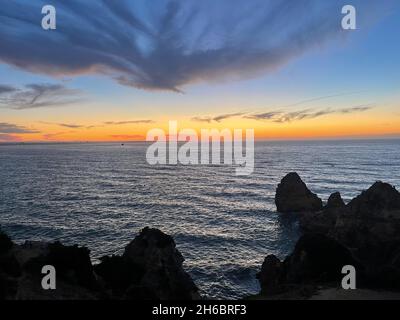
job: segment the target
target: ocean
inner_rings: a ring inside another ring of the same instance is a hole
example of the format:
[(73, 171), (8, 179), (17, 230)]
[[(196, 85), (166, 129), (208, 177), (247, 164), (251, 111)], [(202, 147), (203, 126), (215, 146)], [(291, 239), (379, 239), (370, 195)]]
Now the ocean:
[(325, 201), (331, 193), (339, 191), (347, 202), (378, 180), (400, 187), (400, 140), (344, 140), (340, 141), (281, 141), (257, 142), (255, 148), (255, 169), (253, 175), (236, 177), (234, 167), (222, 165), (185, 166), (181, 165), (149, 166), (145, 159), (147, 143), (124, 143), (28, 144), (0, 145), (0, 226), (17, 242), (28, 240), (61, 241), (66, 244), (86, 245), (90, 250), (94, 261), (104, 255), (119, 254), (143, 227), (148, 226), (158, 228), (174, 237), (177, 247), (185, 258), (184, 266), (205, 296), (217, 299), (234, 299), (259, 292), (256, 276), (266, 255), (274, 254), (283, 259), (291, 251), (300, 234), (296, 219), (276, 213), (274, 199), (276, 186), (284, 175), (292, 171), (298, 172), (307, 185)]

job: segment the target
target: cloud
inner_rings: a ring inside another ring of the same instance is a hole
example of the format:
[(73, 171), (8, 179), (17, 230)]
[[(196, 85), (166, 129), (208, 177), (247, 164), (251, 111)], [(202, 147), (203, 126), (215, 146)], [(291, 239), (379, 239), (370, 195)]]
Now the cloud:
[(7, 86), (3, 86), (3, 92), (0, 86), (0, 107), (20, 110), (46, 107), (50, 107), (67, 105), (82, 101), (82, 91), (75, 89), (71, 89), (59, 84), (29, 84), (21, 88), (15, 88)]
[(24, 134), (28, 134), (39, 133), (39, 131), (14, 124), (2, 122), (1, 124), (0, 122), (0, 142), (12, 142), (21, 141), (21, 139), (18, 135)]
[(69, 133), (73, 133), (73, 131), (69, 131), (65, 132), (61, 132), (51, 133), (44, 134), (42, 135), (43, 139), (48, 140), (53, 140), (58, 137), (62, 135), (69, 134)]
[[(231, 0), (213, 1), (209, 0), (161, 1), (138, 0), (133, 2), (125, 0), (114, 1), (104, 0), (95, 1), (53, 0), (52, 4), (57, 8), (57, 31), (42, 31), (40, 24), (42, 1), (13, 0), (0, 7), (0, 61), (27, 71), (54, 76), (75, 76), (85, 74), (96, 74), (110, 77), (122, 85), (149, 90), (166, 90), (180, 92), (184, 86), (192, 83), (221, 81), (253, 77), (270, 73), (306, 52), (348, 33), (344, 33), (340, 26), (341, 8), (348, 1), (277, 0), (273, 1), (253, 0), (240, 5), (233, 5)], [(380, 7), (386, 6), (381, 2), (366, 0), (353, 0), (352, 4), (363, 9), (358, 11), (358, 21), (365, 21), (365, 15), (377, 15)]]
[(268, 120), (272, 121), (276, 123), (284, 123), (302, 120), (307, 119), (314, 119), (323, 116), (331, 114), (347, 114), (367, 111), (374, 108), (375, 104), (370, 104), (366, 105), (362, 105), (353, 107), (345, 108), (334, 109), (330, 108), (320, 109), (310, 108), (291, 112), (275, 111), (247, 115), (242, 118), (256, 120)]
[(210, 123), (214, 120), (213, 119), (212, 117), (199, 117), (195, 116), (197, 117), (192, 117), (191, 120), (197, 122), (203, 122)]
[(131, 139), (133, 140), (142, 139), (146, 138), (142, 135), (111, 135), (110, 137), (117, 139), (125, 140), (129, 140)]
[(40, 121), (40, 123), (48, 125), (55, 125), (66, 128), (73, 129), (90, 129), (95, 128), (102, 127), (105, 125), (117, 125), (138, 124), (150, 124), (155, 122), (153, 120), (145, 119), (141, 119), (139, 120), (135, 120), (115, 121), (109, 121), (105, 122), (104, 121), (102, 125), (84, 125), (72, 123), (56, 123), (50, 122)]
[(155, 123), (153, 122), (155, 121), (146, 119), (144, 120), (137, 120), (119, 121), (112, 121), (104, 122), (105, 125), (118, 125), (135, 124), (146, 124)]
[(5, 134), (27, 134), (38, 133), (39, 131), (31, 129), (29, 129), (25, 127), (14, 124), (8, 123), (0, 123), (0, 133)]
[(246, 113), (242, 112), (240, 112), (236, 113), (222, 114), (217, 116), (211, 117), (194, 117), (190, 119), (193, 121), (200, 122), (204, 122), (211, 123), (212, 121), (219, 122), (220, 122), (227, 119), (239, 116), (242, 116)]
[(229, 119), (230, 118), (244, 115), (244, 113), (240, 112), (240, 113), (224, 114), (217, 116), (213, 118), (214, 121), (219, 122), (223, 120)]
[(20, 137), (8, 134), (4, 134), (0, 133), (0, 142), (17, 142), (23, 140)]
[(103, 127), (99, 125), (92, 125), (86, 126), (88, 125), (82, 125), (71, 123), (54, 123), (50, 122), (40, 121), (40, 123), (48, 125), (56, 125), (62, 127), (73, 129), (89, 129), (97, 127)]
[(258, 114), (247, 115), (242, 118), (248, 119), (259, 120), (268, 120), (275, 119), (281, 115), (282, 115), (282, 112), (280, 111), (270, 111), (272, 112), (256, 113)]
[(374, 106), (372, 103), (371, 105), (363, 106), (356, 106), (356, 107), (340, 109), (339, 112), (341, 113), (348, 114), (346, 113), (363, 112), (372, 109)]
[(0, 85), (0, 95), (7, 93), (13, 92), (17, 90), (17, 89), (11, 86), (5, 85)]
[(58, 126), (74, 129), (83, 128), (87, 128), (85, 126), (74, 124), (69, 124), (59, 123), (56, 125), (60, 125)]
[(298, 106), (303, 104), (317, 102), (323, 100), (331, 99), (334, 98), (347, 96), (352, 95), (359, 94), (366, 91), (355, 91), (351, 92), (347, 92), (334, 94), (316, 97), (313, 98), (300, 101), (290, 104), (286, 105), (281, 108), (284, 108)]

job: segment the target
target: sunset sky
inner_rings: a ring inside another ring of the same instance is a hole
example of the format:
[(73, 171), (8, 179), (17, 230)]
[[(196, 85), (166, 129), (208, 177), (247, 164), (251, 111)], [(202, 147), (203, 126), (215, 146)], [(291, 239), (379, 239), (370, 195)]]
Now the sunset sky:
[[(304, 139), (339, 138), (400, 137), (400, 1), (341, 1), (300, 0), (294, 1), (267, 0), (234, 1), (230, 0), (140, 1), (46, 1), (2, 0), (0, 8), (0, 142), (35, 141), (111, 141), (144, 140), (148, 129), (167, 128), (169, 120), (177, 120), (180, 128), (254, 128), (257, 139)], [(341, 25), (341, 7), (350, 3), (357, 8), (357, 30), (342, 30)], [(41, 27), (41, 7), (47, 4), (53, 4), (57, 11), (57, 29), (44, 31)]]

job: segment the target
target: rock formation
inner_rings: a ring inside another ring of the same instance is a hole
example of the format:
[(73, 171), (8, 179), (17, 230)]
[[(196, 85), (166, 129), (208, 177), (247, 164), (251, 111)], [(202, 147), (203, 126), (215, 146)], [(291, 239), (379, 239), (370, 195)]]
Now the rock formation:
[[(70, 246), (65, 246), (58, 242), (53, 243), (27, 242), (21, 245), (14, 244), (8, 236), (0, 232), (0, 299), (36, 299), (57, 300), (76, 299), (80, 300), (95, 299), (154, 299), (161, 300), (184, 299), (188, 300), (200, 298), (197, 288), (192, 280), (182, 267), (183, 257), (176, 248), (173, 238), (156, 229), (145, 228), (126, 248), (122, 256), (103, 257), (100, 264), (93, 266), (90, 259), (90, 252), (86, 247)], [(41, 270), (44, 265), (52, 265), (56, 268), (57, 281), (56, 290), (43, 290), (41, 283), (43, 276)]]
[[(122, 256), (104, 257), (101, 263), (95, 267), (96, 273), (102, 277), (108, 287), (112, 290), (113, 294), (125, 298), (137, 298), (144, 297), (149, 299), (166, 300), (180, 299), (185, 300), (199, 299), (198, 290), (191, 278), (183, 269), (182, 264), (184, 260), (181, 254), (176, 248), (173, 238), (156, 229), (144, 228), (139, 235), (132, 242), (128, 244)], [(119, 269), (122, 273), (114, 272)]]
[(400, 194), (395, 188), (388, 184), (380, 182), (377, 182), (367, 190), (363, 192), (347, 205), (347, 214), (343, 214), (339, 215), (335, 225), (331, 232), (336, 238), (349, 245), (360, 248), (366, 246), (369, 242), (384, 243), (395, 241), (400, 241)]
[[(89, 250), (85, 248), (81, 248), (77, 246), (65, 246), (58, 242), (52, 243), (30, 242), (28, 241), (21, 245), (15, 244), (8, 239), (7, 251), (0, 250), (0, 298), (5, 299), (41, 300), (39, 299), (53, 300), (80, 299), (78, 300), (96, 299), (101, 297), (101, 291), (97, 283), (93, 270), (89, 255)], [(53, 265), (56, 269), (57, 282), (55, 290), (43, 290), (41, 283), (43, 276), (42, 267), (46, 265)], [(5, 241), (0, 241), (2, 247)]]
[(0, 231), (0, 300), (5, 299), (15, 295), (16, 289), (16, 283), (15, 278), (20, 276), (21, 272), (20, 267), (14, 256), (10, 253), (13, 246), (11, 239), (4, 233)]
[(306, 212), (298, 215), (301, 228), (305, 232), (328, 234), (334, 227), (336, 223), (338, 216), (341, 215), (346, 214), (347, 210), (346, 206), (339, 192), (337, 192), (332, 194), (329, 198), (327, 203), (322, 210), (314, 212)]
[(278, 212), (284, 213), (301, 212), (313, 212), (317, 211), (322, 210), (322, 200), (315, 194), (310, 191), (306, 185), (301, 179), (297, 173), (293, 172), (285, 176), (280, 183), (277, 188), (275, 200)]
[(283, 285), (283, 265), (281, 261), (274, 255), (268, 255), (264, 260), (261, 270), (257, 275), (260, 284), (261, 290), (261, 295), (267, 295), (278, 294), (284, 290)]
[(282, 262), (273, 255), (267, 256), (258, 275), (261, 288), (261, 294), (265, 295), (278, 294), (283, 292), (296, 290), (301, 291), (305, 288), (320, 284), (339, 283), (342, 277), (341, 271), (343, 266), (348, 265), (356, 266), (360, 274), (362, 274), (362, 267), (356, 260), (348, 249), (336, 241), (324, 235), (308, 233), (302, 236), (297, 243), (293, 252)]
[(346, 206), (327, 206), (320, 212), (301, 215), (299, 219), (301, 227), (304, 232), (318, 232), (326, 234), (348, 247), (356, 258), (363, 264), (371, 286), (387, 288), (400, 288), (400, 266), (398, 257), (400, 257), (400, 193), (388, 183), (377, 182), (354, 199)]
[[(331, 195), (326, 206), (317, 211), (313, 210), (297, 215), (304, 234), (297, 243), (293, 253), (282, 262), (274, 256), (268, 256), (265, 260), (258, 277), (262, 289), (260, 294), (267, 295), (275, 295), (281, 293), (296, 292), (297, 298), (306, 285), (324, 285), (332, 282), (333, 287), (340, 286), (341, 268), (347, 264), (355, 266), (357, 271), (357, 284), (369, 288), (375, 288), (400, 291), (400, 193), (391, 185), (377, 181), (367, 190), (362, 193), (346, 205), (338, 192)], [(298, 185), (297, 189), (302, 190), (301, 194), (308, 194), (306, 187), (299, 180), (295, 174), (290, 174), (291, 178), (284, 178), (277, 192), (277, 196), (279, 204), (278, 209), (295, 212), (294, 208), (299, 208), (300, 196), (290, 197), (294, 185)], [(281, 201), (284, 199), (290, 202), (286, 207)]]
[(339, 192), (334, 192), (336, 193), (331, 194), (328, 200), (327, 205), (323, 208), (326, 209), (341, 208), (345, 207), (345, 204)]
[(343, 213), (338, 214), (334, 227), (330, 229), (329, 234), (336, 239), (350, 248), (355, 256), (366, 266), (366, 270), (371, 281), (371, 285), (390, 288), (400, 289), (400, 194), (395, 188), (388, 184), (380, 182), (377, 182), (367, 190), (363, 192), (349, 203)]

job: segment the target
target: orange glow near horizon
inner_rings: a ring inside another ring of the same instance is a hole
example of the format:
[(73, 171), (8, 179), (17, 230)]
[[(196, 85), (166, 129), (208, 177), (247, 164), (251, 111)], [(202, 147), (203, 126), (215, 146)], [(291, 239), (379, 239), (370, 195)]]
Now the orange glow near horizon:
[[(235, 118), (220, 122), (195, 122), (186, 117), (179, 117), (170, 120), (178, 120), (178, 130), (189, 128), (193, 129), (200, 135), (200, 129), (254, 129), (256, 140), (281, 139), (289, 140), (304, 139), (323, 139), (361, 137), (374, 137), (394, 135), (400, 135), (400, 117), (390, 118), (385, 115), (363, 113), (355, 115), (334, 115), (313, 119), (282, 123), (277, 123), (266, 121), (257, 121), (240, 118)], [(34, 123), (34, 125), (26, 123), (20, 124), (26, 127), (35, 129), (39, 133), (25, 134), (14, 134), (15, 141), (26, 142), (60, 142), (133, 141), (144, 141), (148, 131), (154, 128), (161, 128), (168, 134), (169, 118), (156, 119), (153, 123), (145, 123), (118, 125), (102, 125), (96, 126), (92, 123), (79, 123), (79, 128), (68, 128), (53, 124)]]

